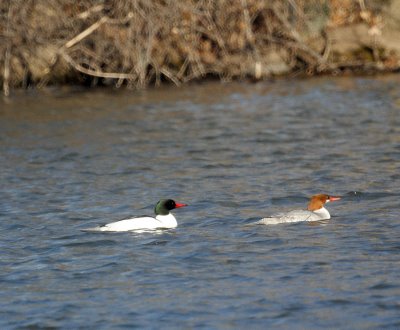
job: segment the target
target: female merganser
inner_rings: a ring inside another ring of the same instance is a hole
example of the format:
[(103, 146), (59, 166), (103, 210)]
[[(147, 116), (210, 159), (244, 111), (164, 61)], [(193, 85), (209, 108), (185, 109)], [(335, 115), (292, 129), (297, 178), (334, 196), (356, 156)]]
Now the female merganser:
[(318, 194), (313, 196), (312, 196), (308, 205), (307, 210), (294, 210), (287, 213), (283, 213), (274, 215), (270, 217), (264, 218), (255, 223), (258, 224), (267, 224), (265, 225), (273, 224), (286, 223), (306, 221), (312, 221), (327, 220), (331, 218), (330, 214), (324, 206), (324, 204), (328, 202), (340, 200), (342, 198), (338, 197), (331, 196), (324, 194)]
[(178, 203), (171, 199), (163, 199), (158, 202), (155, 207), (154, 211), (156, 215), (155, 217), (145, 216), (130, 218), (114, 222), (101, 226), (84, 230), (87, 231), (99, 231), (120, 232), (124, 231), (145, 230), (166, 229), (173, 228), (177, 227), (177, 222), (174, 216), (170, 211), (174, 209), (184, 207), (188, 205), (186, 204)]

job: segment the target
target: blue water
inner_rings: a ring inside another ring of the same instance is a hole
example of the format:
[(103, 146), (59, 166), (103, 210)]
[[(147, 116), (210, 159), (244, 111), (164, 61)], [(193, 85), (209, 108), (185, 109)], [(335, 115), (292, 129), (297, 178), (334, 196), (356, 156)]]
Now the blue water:
[[(266, 329), (400, 329), (400, 76), (371, 78), (321, 78), (306, 80), (286, 80), (254, 84), (238, 83), (229, 84), (209, 83), (176, 89), (171, 87), (139, 92), (112, 90), (52, 90), (41, 92), (18, 93), (0, 104), (0, 329), (74, 328), (113, 329), (133, 328)], [(175, 212), (179, 225), (176, 229), (154, 233), (87, 233), (80, 230), (133, 215), (152, 214), (154, 205), (160, 198), (171, 198), (191, 205)], [(308, 196), (317, 192), (344, 196), (342, 200), (328, 205), (333, 218), (329, 221), (252, 227), (251, 222), (280, 211), (306, 207)]]

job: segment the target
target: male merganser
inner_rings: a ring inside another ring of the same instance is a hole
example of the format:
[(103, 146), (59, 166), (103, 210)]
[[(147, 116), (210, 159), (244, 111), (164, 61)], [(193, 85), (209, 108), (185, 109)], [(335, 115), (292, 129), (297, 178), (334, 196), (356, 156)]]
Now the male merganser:
[(310, 221), (327, 220), (331, 218), (330, 214), (324, 206), (325, 203), (339, 200), (342, 198), (338, 197), (331, 196), (324, 194), (319, 194), (312, 196), (308, 205), (307, 210), (294, 210), (287, 213), (282, 213), (274, 215), (270, 217), (264, 218), (255, 223), (258, 224), (267, 224), (265, 225), (273, 224), (286, 223), (306, 221)]
[(101, 226), (84, 230), (87, 231), (99, 231), (120, 232), (124, 231), (145, 230), (166, 229), (173, 228), (177, 227), (177, 222), (174, 216), (170, 211), (174, 209), (184, 207), (188, 205), (186, 204), (178, 203), (171, 199), (161, 199), (156, 205), (154, 211), (156, 215), (155, 217), (147, 216), (143, 216), (130, 218), (114, 222)]

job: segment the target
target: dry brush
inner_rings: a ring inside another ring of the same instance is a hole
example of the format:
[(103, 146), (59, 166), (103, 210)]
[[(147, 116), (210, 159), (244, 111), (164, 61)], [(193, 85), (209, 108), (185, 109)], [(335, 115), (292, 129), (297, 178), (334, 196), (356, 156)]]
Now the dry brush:
[(378, 1), (380, 5), (370, 9), (362, 0), (265, 0), (222, 0), (218, 1), (204, 0), (105, 0), (101, 1), (91, 0), (76, 1), (70, 0), (2, 0), (0, 4), (0, 75), (4, 93), (8, 94), (11, 87), (43, 86), (49, 83), (74, 83), (95, 85), (100, 84), (143, 88), (151, 84), (158, 85), (164, 81), (170, 81), (177, 85), (193, 80), (211, 76), (226, 80), (241, 78), (261, 79), (275, 75), (303, 72), (318, 73), (334, 72), (350, 68), (364, 68), (397, 70), (399, 66), (398, 54), (380, 48), (379, 43), (373, 43), (364, 48), (367, 54), (345, 58), (335, 50), (330, 29), (359, 24), (366, 26), (366, 33), (380, 33), (383, 8), (390, 8), (390, 1)]

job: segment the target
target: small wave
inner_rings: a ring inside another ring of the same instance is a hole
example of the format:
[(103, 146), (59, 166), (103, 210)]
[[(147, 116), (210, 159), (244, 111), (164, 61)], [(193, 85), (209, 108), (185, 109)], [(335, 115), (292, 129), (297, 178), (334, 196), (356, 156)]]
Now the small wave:
[(348, 192), (344, 195), (341, 197), (350, 200), (373, 200), (383, 198), (400, 196), (400, 192), (395, 193), (391, 192), (367, 192), (355, 191), (351, 191), (349, 192)]

